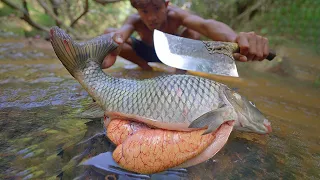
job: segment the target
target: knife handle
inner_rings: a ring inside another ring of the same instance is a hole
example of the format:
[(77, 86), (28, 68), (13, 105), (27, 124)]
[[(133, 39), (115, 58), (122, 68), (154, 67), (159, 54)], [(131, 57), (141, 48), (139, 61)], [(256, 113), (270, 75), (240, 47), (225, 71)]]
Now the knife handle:
[[(274, 50), (270, 49), (269, 52), (268, 56), (265, 58), (270, 61), (274, 59), (276, 55), (276, 52)], [(234, 45), (235, 49), (236, 47), (235, 52), (240, 53), (240, 51), (239, 47), (235, 42)]]
[(274, 50), (270, 49), (269, 52), (268, 56), (265, 58), (270, 61), (274, 59), (276, 55), (276, 52)]
[[(240, 53), (240, 48), (237, 43), (229, 42), (225, 43), (228, 45), (226, 46), (232, 47), (230, 48), (234, 51), (232, 52)], [(269, 48), (269, 53), (267, 57), (266, 58), (267, 60), (272, 61), (275, 57), (276, 56), (276, 52), (274, 50), (270, 49)]]

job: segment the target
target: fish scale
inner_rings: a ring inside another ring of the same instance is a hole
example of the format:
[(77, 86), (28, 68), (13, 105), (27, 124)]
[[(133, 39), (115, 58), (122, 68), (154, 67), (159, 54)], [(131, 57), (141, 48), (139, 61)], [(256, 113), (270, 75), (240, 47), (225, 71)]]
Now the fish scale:
[(84, 84), (94, 89), (94, 96), (102, 100), (101, 103), (104, 108), (105, 109), (110, 112), (120, 112), (124, 114), (134, 114), (146, 118), (164, 122), (182, 122), (189, 123), (203, 114), (217, 108), (222, 101), (219, 96), (219, 91), (223, 91), (223, 89), (228, 88), (225, 85), (221, 84), (194, 76), (179, 75), (169, 76), (162, 76), (145, 80), (138, 80), (115, 78), (102, 72), (100, 68), (93, 69), (93, 66), (84, 69)]

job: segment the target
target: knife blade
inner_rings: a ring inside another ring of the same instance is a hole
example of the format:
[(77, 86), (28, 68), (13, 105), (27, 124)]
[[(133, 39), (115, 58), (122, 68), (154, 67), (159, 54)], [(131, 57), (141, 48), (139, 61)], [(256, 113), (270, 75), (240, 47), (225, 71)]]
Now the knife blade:
[[(161, 62), (169, 66), (185, 70), (196, 71), (219, 75), (239, 77), (235, 61), (233, 57), (233, 52), (239, 52), (239, 48), (237, 43), (216, 41), (204, 41), (191, 39), (177, 36), (165, 33), (158, 30), (154, 30), (154, 45), (156, 53)], [(270, 53), (267, 59), (273, 59), (276, 54)]]

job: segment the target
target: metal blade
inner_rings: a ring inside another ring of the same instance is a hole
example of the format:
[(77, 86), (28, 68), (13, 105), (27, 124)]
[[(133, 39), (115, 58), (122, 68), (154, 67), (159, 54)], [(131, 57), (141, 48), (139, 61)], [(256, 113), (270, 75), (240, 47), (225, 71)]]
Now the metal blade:
[(207, 73), (220, 75), (229, 76), (239, 77), (236, 65), (233, 57), (232, 56), (232, 49), (225, 49), (230, 46), (225, 46), (226, 42), (205, 41), (195, 40), (172, 35), (156, 30), (154, 30), (154, 44), (156, 53), (159, 59), (166, 65), (180, 69), (194, 71), (198, 71)]

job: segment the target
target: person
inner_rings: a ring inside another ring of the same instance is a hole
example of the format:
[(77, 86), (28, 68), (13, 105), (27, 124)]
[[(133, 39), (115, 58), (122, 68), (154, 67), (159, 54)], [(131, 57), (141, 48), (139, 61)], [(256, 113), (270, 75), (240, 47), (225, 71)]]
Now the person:
[[(130, 15), (126, 20), (122, 27), (118, 29), (112, 28), (107, 29), (104, 33), (112, 33), (113, 38), (120, 46), (103, 60), (102, 68), (107, 68), (111, 66), (115, 63), (116, 57), (118, 55), (136, 64), (145, 70), (152, 70), (152, 67), (147, 62), (160, 62), (155, 52), (153, 44), (153, 31), (156, 29), (161, 31), (167, 33), (193, 39), (199, 39), (203, 36), (215, 41), (235, 42), (238, 43), (240, 49), (240, 53), (234, 53), (234, 57), (236, 60), (244, 62), (249, 61), (260, 61), (265, 59), (269, 52), (268, 39), (253, 32), (240, 32), (238, 34), (227, 25), (221, 22), (211, 19), (205, 19), (173, 5), (169, 5), (169, 1), (165, 0), (130, 0), (132, 6), (136, 9), (138, 13)], [(136, 39), (132, 35), (135, 30), (140, 37), (140, 40)]]

